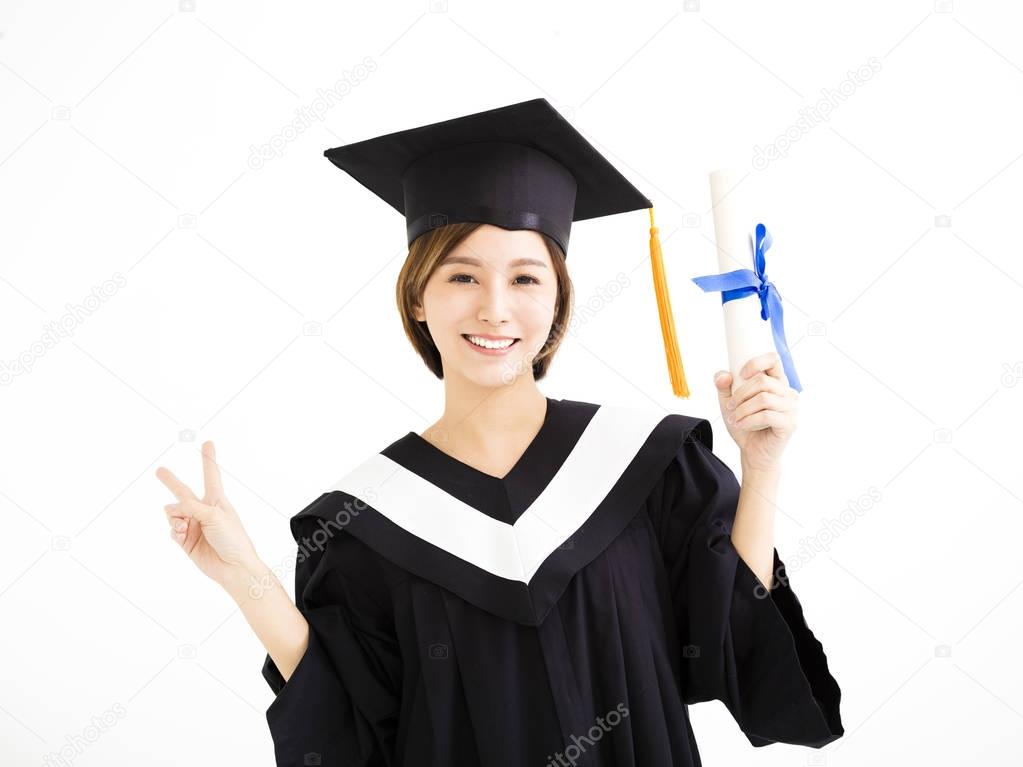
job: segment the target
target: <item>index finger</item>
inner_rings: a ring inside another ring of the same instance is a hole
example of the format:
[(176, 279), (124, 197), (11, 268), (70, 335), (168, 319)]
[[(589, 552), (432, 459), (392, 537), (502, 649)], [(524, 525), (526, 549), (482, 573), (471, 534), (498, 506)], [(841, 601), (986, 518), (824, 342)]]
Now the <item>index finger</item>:
[(767, 372), (770, 376), (788, 383), (788, 380), (781, 357), (775, 353), (774, 355), (775, 359), (774, 364), (767, 369)]
[(190, 489), (168, 469), (162, 466), (157, 469), (156, 474), (157, 478), (172, 492), (179, 501), (190, 500), (199, 500)]
[(743, 379), (747, 379), (751, 378), (758, 372), (763, 370), (773, 377), (782, 377), (784, 374), (780, 356), (775, 352), (769, 352), (752, 358), (745, 363), (740, 372)]
[(212, 502), (219, 498), (223, 495), (223, 487), (219, 467), (216, 461), (214, 445), (212, 441), (208, 441), (203, 444), (202, 448), (204, 475), (204, 485), (206, 497)]

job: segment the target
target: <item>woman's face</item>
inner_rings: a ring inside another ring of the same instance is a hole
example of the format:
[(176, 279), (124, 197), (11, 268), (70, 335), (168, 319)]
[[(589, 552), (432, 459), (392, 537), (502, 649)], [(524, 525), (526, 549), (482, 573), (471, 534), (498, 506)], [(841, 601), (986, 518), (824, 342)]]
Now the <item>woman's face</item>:
[[(454, 248), (433, 272), (424, 290), (422, 306), (415, 309), (416, 320), (425, 320), (442, 359), (445, 379), (458, 375), (484, 388), (511, 384), (521, 375), (532, 376), (532, 361), (548, 338), (554, 319), (557, 296), (557, 280), (547, 248), (540, 234), (531, 230), (508, 230), (485, 223)], [(482, 343), (501, 348), (480, 348)]]

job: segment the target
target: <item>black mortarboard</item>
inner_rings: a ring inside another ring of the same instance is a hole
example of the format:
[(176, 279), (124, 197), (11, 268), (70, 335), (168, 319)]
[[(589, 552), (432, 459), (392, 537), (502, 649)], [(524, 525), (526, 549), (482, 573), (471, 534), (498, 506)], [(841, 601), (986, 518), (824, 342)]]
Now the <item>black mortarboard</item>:
[(447, 224), (466, 222), (488, 223), (508, 229), (530, 229), (549, 235), (567, 255), (572, 222), (642, 209), (650, 209), (650, 246), (661, 326), (675, 395), (686, 397), (688, 392), (678, 351), (657, 231), (653, 221), (652, 204), (543, 97), (401, 131), (326, 150), (325, 157), (405, 216), (408, 245), (423, 233)]

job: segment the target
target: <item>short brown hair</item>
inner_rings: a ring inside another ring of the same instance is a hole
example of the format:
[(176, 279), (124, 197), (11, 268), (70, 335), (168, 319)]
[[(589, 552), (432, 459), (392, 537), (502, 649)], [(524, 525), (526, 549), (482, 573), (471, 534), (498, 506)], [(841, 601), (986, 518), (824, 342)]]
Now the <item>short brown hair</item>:
[[(421, 303), (426, 284), (443, 259), (461, 242), (483, 224), (477, 223), (455, 223), (441, 226), (423, 234), (413, 241), (397, 281), (396, 299), (405, 332), (415, 350), (438, 379), (443, 379), (442, 360), (425, 321), (416, 321), (414, 308)], [(573, 288), (567, 269), (565, 256), (558, 244), (546, 234), (538, 232), (543, 239), (549, 253), (557, 280), (557, 298), (554, 318), (548, 338), (532, 362), (534, 380), (540, 380), (545, 376), (551, 361), (567, 330), (573, 302)]]

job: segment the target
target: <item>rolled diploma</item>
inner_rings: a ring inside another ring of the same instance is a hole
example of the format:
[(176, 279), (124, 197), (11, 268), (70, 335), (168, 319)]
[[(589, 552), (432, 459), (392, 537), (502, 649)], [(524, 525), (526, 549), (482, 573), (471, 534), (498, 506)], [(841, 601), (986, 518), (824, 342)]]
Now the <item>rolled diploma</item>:
[[(751, 203), (748, 183), (739, 183), (749, 171), (729, 166), (710, 173), (710, 184), (719, 274), (742, 269), (754, 270), (753, 239), (758, 221)], [(729, 368), (733, 377), (732, 392), (747, 381), (738, 372), (751, 358), (776, 351), (770, 322), (761, 318), (761, 305), (757, 293), (722, 303)]]

